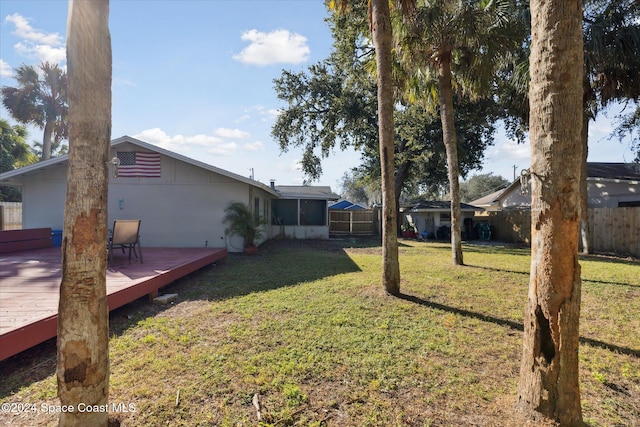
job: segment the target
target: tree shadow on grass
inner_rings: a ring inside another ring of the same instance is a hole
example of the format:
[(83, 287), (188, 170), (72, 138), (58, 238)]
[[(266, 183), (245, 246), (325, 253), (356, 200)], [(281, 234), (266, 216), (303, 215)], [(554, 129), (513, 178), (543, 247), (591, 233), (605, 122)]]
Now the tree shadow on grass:
[[(219, 301), (258, 292), (263, 292), (323, 279), (330, 276), (361, 271), (359, 267), (345, 252), (345, 248), (370, 248), (380, 246), (380, 239), (376, 237), (338, 240), (270, 240), (261, 246), (257, 255), (229, 254), (226, 259), (203, 268), (179, 279), (162, 288), (161, 293), (178, 293), (178, 302), (201, 300), (208, 301)], [(56, 338), (51, 339), (0, 362), (0, 398), (4, 398), (25, 386), (44, 379), (56, 372)], [(109, 317), (110, 336), (120, 336), (143, 320), (156, 315), (172, 307), (172, 304), (164, 305), (150, 303), (148, 297), (144, 296), (110, 312)]]
[[(517, 322), (463, 309), (446, 305), (431, 301), (412, 295), (401, 293), (397, 298), (410, 302), (433, 309), (439, 310), (486, 322), (508, 327), (523, 332), (524, 328), (522, 323)], [(640, 357), (640, 350), (632, 349), (590, 338), (580, 337), (580, 342), (594, 347), (598, 347), (603, 349), (622, 354), (630, 355), (636, 357)]]
[[(471, 264), (466, 264), (467, 267), (471, 267), (486, 270), (488, 271), (501, 272), (513, 274), (517, 274), (526, 276), (530, 276), (530, 271), (519, 271), (500, 268), (483, 266)], [(629, 287), (635, 288), (640, 286), (640, 284), (635, 284), (623, 282), (607, 281), (587, 278), (589, 277), (582, 277), (582, 282), (598, 283), (601, 284)], [(607, 261), (600, 260), (600, 261), (607, 262)]]

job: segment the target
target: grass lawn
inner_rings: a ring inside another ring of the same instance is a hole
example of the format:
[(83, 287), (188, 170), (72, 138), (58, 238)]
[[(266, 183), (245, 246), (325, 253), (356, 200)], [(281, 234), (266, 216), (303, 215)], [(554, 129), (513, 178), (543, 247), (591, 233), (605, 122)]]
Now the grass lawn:
[[(223, 263), (202, 269), (165, 289), (180, 296), (172, 306), (158, 306), (139, 300), (111, 314), (111, 378), (110, 401), (120, 409), (112, 414), (125, 426), (258, 426), (258, 406), (263, 426), (521, 426), (512, 415), (521, 357), (523, 311), (528, 288), (529, 250), (479, 245), (464, 245), (465, 267), (452, 266), (449, 244), (400, 241), (401, 298), (385, 295), (381, 283), (381, 250), (378, 241), (272, 241), (262, 246), (257, 257), (231, 254)], [(640, 426), (640, 265), (637, 260), (592, 256), (581, 260), (583, 272), (580, 361), (582, 403), (584, 420), (591, 426)], [(42, 412), (41, 403), (56, 405), (55, 342), (48, 342), (0, 365), (0, 403), (20, 402), (38, 405), (36, 413), (0, 414), (0, 425), (56, 425), (56, 416)]]

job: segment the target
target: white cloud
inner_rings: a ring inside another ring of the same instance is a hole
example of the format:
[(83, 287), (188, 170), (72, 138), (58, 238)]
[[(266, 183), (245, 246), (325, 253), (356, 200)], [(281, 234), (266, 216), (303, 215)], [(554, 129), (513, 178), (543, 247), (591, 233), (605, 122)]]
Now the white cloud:
[(518, 144), (515, 140), (507, 140), (498, 145), (493, 152), (493, 160), (508, 160), (517, 162), (520, 161), (529, 161), (530, 157), (530, 145), (528, 141), (522, 144)]
[(54, 46), (60, 46), (64, 43), (62, 37), (57, 33), (52, 33), (48, 34), (35, 29), (30, 25), (28, 19), (16, 13), (9, 15), (5, 18), (5, 22), (10, 22), (14, 24), (16, 28), (13, 34), (28, 41), (40, 44), (44, 44)]
[(214, 131), (215, 135), (222, 138), (242, 139), (247, 137), (251, 135), (247, 132), (246, 132), (239, 129), (219, 128)]
[(276, 167), (277, 170), (288, 172), (300, 172), (302, 171), (301, 160), (299, 159), (295, 159), (287, 163), (278, 163)]
[(41, 62), (47, 62), (55, 64), (59, 64), (66, 60), (66, 52), (65, 48), (58, 48), (47, 45), (39, 45), (27, 42), (27, 43), (20, 42), (14, 45), (14, 49), (21, 55), (30, 58), (35, 58)]
[(274, 119), (276, 119), (279, 115), (283, 113), (283, 110), (277, 109), (268, 109), (266, 114), (270, 116)]
[(12, 77), (14, 73), (12, 68), (8, 63), (1, 59), (0, 60), (0, 76), (5, 77)]
[(237, 144), (232, 142), (230, 143), (224, 143), (218, 144), (214, 147), (209, 149), (208, 152), (215, 155), (222, 156), (229, 156), (233, 154), (237, 151)]
[(57, 33), (47, 33), (33, 28), (28, 19), (21, 15), (15, 13), (5, 18), (5, 22), (14, 24), (15, 29), (12, 33), (23, 40), (14, 45), (14, 49), (21, 55), (31, 58), (34, 58), (41, 62), (62, 63), (66, 58), (66, 54), (63, 37)]
[(249, 151), (253, 152), (258, 151), (263, 151), (265, 147), (263, 143), (259, 141), (256, 141), (256, 142), (244, 144), (241, 148), (244, 151)]
[(295, 64), (304, 62), (308, 60), (310, 56), (310, 49), (307, 44), (307, 38), (299, 34), (282, 29), (277, 30), (267, 33), (253, 29), (243, 33), (241, 39), (251, 43), (238, 54), (232, 58), (243, 63), (262, 66), (267, 65), (281, 63)]
[(225, 143), (219, 136), (199, 134), (192, 136), (177, 135), (171, 136), (159, 128), (151, 128), (143, 131), (133, 136), (133, 137), (169, 150), (183, 153), (189, 151), (191, 147), (196, 146), (207, 148), (209, 152), (227, 155), (237, 151), (237, 145)]

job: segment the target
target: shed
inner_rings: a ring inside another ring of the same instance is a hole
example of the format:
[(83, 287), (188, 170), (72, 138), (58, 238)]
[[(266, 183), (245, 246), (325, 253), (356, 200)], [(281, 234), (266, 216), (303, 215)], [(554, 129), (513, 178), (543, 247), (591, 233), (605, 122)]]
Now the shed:
[[(446, 234), (450, 233), (451, 223), (451, 201), (422, 201), (417, 203), (403, 206), (401, 210), (404, 216), (405, 222), (414, 227), (418, 233), (437, 238), (447, 238)], [(481, 208), (464, 203), (460, 203), (461, 214), (463, 223), (462, 229), (465, 236), (470, 233), (470, 228), (467, 232), (467, 223), (471, 227), (475, 212), (484, 210)]]

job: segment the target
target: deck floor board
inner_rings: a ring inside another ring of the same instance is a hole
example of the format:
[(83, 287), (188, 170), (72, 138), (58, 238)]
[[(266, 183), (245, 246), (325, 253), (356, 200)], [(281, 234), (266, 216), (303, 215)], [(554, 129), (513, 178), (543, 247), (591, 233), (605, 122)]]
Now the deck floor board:
[[(62, 276), (60, 248), (50, 248), (0, 254), (0, 361), (5, 359), (42, 342), (56, 336), (59, 289)], [(224, 258), (228, 254), (224, 248), (143, 248), (144, 263), (133, 257), (130, 263), (127, 255), (116, 252), (107, 269), (107, 294), (109, 309), (112, 310), (154, 291), (200, 268)]]

